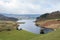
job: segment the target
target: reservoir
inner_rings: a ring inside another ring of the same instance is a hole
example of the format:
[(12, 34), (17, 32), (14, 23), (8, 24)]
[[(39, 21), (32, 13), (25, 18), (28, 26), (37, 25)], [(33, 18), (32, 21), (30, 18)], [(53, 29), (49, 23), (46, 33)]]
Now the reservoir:
[[(18, 29), (22, 28), (22, 29), (27, 31), (30, 32), (37, 34), (40, 34), (41, 27), (36, 26), (34, 21), (35, 21), (35, 19), (33, 20), (34, 19), (31, 19), (27, 20), (20, 20), (16, 22), (23, 22), (20, 24), (19, 25)], [(44, 31), (44, 33), (48, 33), (54, 31), (51, 29), (45, 28)]]
[(40, 27), (38, 27), (36, 26), (34, 21), (35, 21), (35, 19), (33, 20), (34, 19), (31, 19), (27, 20), (20, 20), (16, 22), (26, 22), (23, 24), (19, 24), (19, 25), (18, 29), (22, 28), (22, 29), (33, 33), (40, 34)]

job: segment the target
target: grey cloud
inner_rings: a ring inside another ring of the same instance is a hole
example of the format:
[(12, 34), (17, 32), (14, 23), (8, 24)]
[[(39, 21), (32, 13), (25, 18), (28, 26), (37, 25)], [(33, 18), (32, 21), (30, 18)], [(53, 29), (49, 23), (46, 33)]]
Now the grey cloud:
[[(44, 13), (53, 11), (60, 10), (60, 0), (14, 0), (12, 1), (16, 1), (11, 3), (13, 3), (13, 5), (11, 4), (7, 5), (8, 6), (1, 5), (0, 6), (0, 12), (12, 13), (16, 13), (14, 14), (19, 13), (17, 14), (22, 13), (20, 14), (28, 13), (26, 14), (30, 13), (34, 13), (33, 14), (39, 13), (43, 14)], [(12, 0), (0, 0), (1, 1), (7, 2), (10, 3)], [(10, 8), (9, 5), (11, 6)]]

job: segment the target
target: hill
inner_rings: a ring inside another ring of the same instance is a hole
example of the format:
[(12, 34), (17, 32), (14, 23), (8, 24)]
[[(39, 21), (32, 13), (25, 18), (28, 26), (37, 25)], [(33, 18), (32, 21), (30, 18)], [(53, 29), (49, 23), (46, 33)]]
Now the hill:
[(39, 17), (37, 17), (36, 21), (36, 25), (37, 25), (44, 28), (50, 28), (55, 29), (60, 28), (60, 11), (54, 11), (56, 12), (48, 13), (44, 14)]
[(58, 30), (50, 33), (38, 36), (30, 40), (60, 40), (60, 29), (58, 29)]
[(24, 19), (35, 19), (37, 17), (41, 15), (39, 14), (10, 14), (4, 13), (6, 14), (2, 13), (4, 15), (8, 17), (13, 17), (21, 20)]
[(36, 21), (40, 20), (38, 21), (44, 20), (55, 19), (60, 19), (60, 11), (54, 11), (56, 12), (46, 13), (44, 14), (39, 17), (35, 18), (38, 19)]
[(37, 35), (23, 30), (17, 31), (18, 30), (14, 30), (12, 31), (6, 31), (0, 32), (0, 40), (29, 40), (37, 36), (39, 35)]
[(8, 30), (6, 31), (16, 29), (18, 27), (18, 23), (16, 21), (19, 19), (12, 17), (8, 17), (1, 14), (0, 15), (0, 33), (1, 31), (5, 31)]
[(19, 19), (12, 17), (8, 17), (1, 14), (0, 15), (0, 20), (7, 21), (17, 21)]

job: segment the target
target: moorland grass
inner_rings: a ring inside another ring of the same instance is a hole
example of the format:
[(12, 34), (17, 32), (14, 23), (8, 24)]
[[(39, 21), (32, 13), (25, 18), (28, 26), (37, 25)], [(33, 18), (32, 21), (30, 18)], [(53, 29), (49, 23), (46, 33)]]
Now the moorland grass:
[(60, 40), (60, 29), (58, 29), (58, 30), (50, 33), (38, 36), (32, 39), (29, 40)]
[(28, 40), (33, 38), (39, 35), (35, 34), (22, 30), (18, 31), (19, 30), (14, 30), (12, 31), (4, 31), (0, 32), (0, 40)]

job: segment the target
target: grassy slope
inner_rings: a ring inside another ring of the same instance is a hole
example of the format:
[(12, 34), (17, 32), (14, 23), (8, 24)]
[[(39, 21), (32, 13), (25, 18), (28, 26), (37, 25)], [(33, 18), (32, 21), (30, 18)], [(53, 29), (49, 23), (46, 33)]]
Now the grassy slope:
[(37, 36), (36, 38), (30, 39), (33, 40), (60, 40), (60, 28), (59, 30), (46, 34), (39, 36)]
[(20, 30), (22, 31), (18, 31), (14, 30), (15, 31), (6, 31), (0, 32), (0, 40), (28, 40), (33, 38), (37, 36), (37, 35), (26, 31)]
[(42, 35), (38, 35), (25, 31), (22, 30), (20, 31), (15, 30), (11, 31), (4, 31), (0, 32), (0, 40), (60, 40), (60, 28), (59, 30), (46, 34)]
[(50, 19), (52, 20), (49, 20), (39, 21), (35, 23), (41, 27), (50, 28), (51, 28), (55, 29), (60, 27), (60, 19)]

